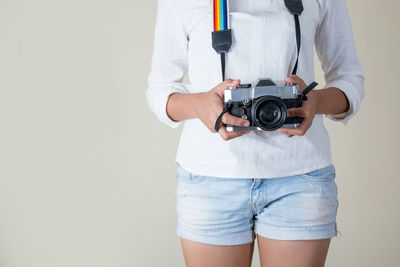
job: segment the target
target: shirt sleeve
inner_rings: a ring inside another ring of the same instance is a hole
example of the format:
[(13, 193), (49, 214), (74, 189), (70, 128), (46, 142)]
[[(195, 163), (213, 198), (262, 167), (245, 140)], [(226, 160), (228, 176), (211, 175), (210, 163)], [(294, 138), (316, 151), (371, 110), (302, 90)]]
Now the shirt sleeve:
[(187, 54), (188, 38), (184, 26), (179, 17), (176, 9), (178, 6), (174, 5), (175, 1), (171, 0), (158, 0), (158, 6), (155, 29), (153, 51), (151, 65), (151, 70), (148, 76), (148, 86), (146, 92), (146, 97), (149, 108), (157, 116), (160, 121), (173, 128), (177, 128), (184, 121), (174, 121), (167, 115), (166, 106), (169, 96), (173, 93), (189, 93), (190, 84), (186, 84), (182, 82), (183, 78), (187, 71)]
[(358, 112), (361, 102), (364, 97), (364, 75), (363, 70), (358, 58), (355, 46), (351, 23), (346, 4), (344, 0), (326, 0), (323, 8), (321, 21), (316, 30), (315, 44), (317, 54), (321, 63), (324, 72), (326, 83), (326, 88), (331, 87), (339, 88), (345, 94), (349, 101), (350, 106), (348, 111), (340, 114), (325, 114), (329, 119), (342, 122), (346, 125), (351, 118)]

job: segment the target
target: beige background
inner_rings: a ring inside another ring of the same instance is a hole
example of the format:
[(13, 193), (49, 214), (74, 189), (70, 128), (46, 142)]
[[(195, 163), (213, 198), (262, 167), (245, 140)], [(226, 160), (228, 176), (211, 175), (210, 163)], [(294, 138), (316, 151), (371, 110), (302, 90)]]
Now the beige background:
[[(174, 159), (180, 130), (174, 130), (160, 123), (147, 107), (144, 94), (147, 84), (146, 80), (150, 67), (156, 8), (156, 1), (92, 0), (0, 0), (0, 267), (67, 267), (184, 266), (179, 240), (176, 235), (175, 192), (176, 180)], [(326, 120), (332, 140), (333, 159), (336, 166), (340, 205), (337, 219), (341, 236), (333, 239), (326, 266), (399, 266), (400, 177), (398, 169), (400, 158), (398, 104), (400, 95), (398, 74), (400, 41), (398, 27), (399, 0), (348, 0), (359, 57), (364, 67), (366, 79), (366, 96), (359, 113), (347, 126)], [(318, 68), (316, 80), (323, 84), (322, 73)], [(255, 251), (253, 266), (259, 266), (258, 253)]]

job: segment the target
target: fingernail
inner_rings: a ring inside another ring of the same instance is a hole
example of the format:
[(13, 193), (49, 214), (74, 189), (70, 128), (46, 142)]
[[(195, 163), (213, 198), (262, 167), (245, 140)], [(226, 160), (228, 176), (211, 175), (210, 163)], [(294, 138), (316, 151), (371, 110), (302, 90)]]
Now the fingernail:
[(246, 121), (241, 125), (245, 126), (249, 126), (250, 124), (250, 122), (248, 121)]

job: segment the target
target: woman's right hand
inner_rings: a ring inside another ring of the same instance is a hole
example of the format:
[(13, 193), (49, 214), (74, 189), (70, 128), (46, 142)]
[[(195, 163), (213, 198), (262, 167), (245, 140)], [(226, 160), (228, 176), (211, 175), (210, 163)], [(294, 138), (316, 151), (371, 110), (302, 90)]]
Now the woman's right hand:
[[(197, 98), (195, 110), (196, 116), (210, 131), (214, 133), (216, 132), (214, 128), (217, 119), (223, 109), (224, 90), (230, 87), (234, 86), (238, 86), (240, 84), (240, 80), (234, 80), (228, 79), (218, 85), (207, 92), (198, 93)], [(249, 121), (245, 119), (234, 116), (228, 113), (225, 113), (222, 118), (222, 122), (220, 128), (218, 132), (222, 138), (226, 141), (240, 136), (248, 133), (251, 131), (234, 131), (228, 132), (226, 129), (224, 124), (229, 124), (237, 126), (249, 126)]]

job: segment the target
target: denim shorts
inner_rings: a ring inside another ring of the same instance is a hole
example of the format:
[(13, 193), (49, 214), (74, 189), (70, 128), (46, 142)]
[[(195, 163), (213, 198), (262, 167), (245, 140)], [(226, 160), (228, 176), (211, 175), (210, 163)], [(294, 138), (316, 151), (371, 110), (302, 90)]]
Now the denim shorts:
[(217, 245), (236, 245), (248, 243), (254, 241), (256, 234), (268, 238), (280, 240), (306, 240), (330, 238), (336, 236), (336, 216), (338, 207), (337, 192), (337, 186), (335, 182), (335, 167), (332, 165), (303, 174), (285, 177), (273, 178), (226, 178), (196, 175), (185, 170), (178, 165), (177, 174), (176, 203), (177, 221), (176, 234), (180, 237), (202, 243)]

